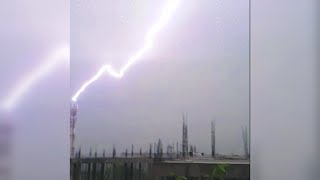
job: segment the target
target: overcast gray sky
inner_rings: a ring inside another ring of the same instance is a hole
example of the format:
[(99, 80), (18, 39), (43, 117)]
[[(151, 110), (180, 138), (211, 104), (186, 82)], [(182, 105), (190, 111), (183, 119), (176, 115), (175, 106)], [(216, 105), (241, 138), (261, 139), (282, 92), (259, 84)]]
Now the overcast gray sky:
[[(32, 82), (27, 90), (22, 95), (15, 99), (14, 104), (9, 115), (11, 124), (14, 128), (12, 146), (9, 147), (12, 154), (8, 155), (9, 161), (7, 164), (11, 171), (11, 180), (28, 179), (63, 179), (69, 175), (69, 148), (68, 144), (69, 140), (68, 118), (69, 98), (69, 63), (64, 63), (59, 66), (55, 66), (50, 73), (44, 73), (42, 77)], [(1, 63), (0, 80), (1, 84), (0, 99), (1, 102), (0, 115), (2, 111), (2, 103), (11, 97), (11, 93), (20, 88), (33, 73), (37, 70), (41, 69), (42, 65), (48, 63), (48, 55), (53, 53), (63, 44), (69, 44), (69, 2), (61, 0), (54, 1), (32, 0), (25, 1), (15, 0), (9, 1), (2, 1), (0, 7), (0, 21), (1, 25), (0, 32), (0, 58)], [(42, 162), (50, 162), (44, 166)], [(68, 62), (68, 57), (63, 60)]]
[[(197, 146), (199, 151), (210, 152), (210, 120), (216, 118), (217, 153), (231, 154), (229, 153), (243, 154), (243, 143), (241, 137), (241, 126), (249, 126), (249, 6), (247, 0), (235, 1), (190, 0), (182, 2), (165, 28), (156, 35), (153, 48), (144, 56), (142, 61), (131, 68), (122, 80), (112, 78), (106, 74), (92, 85), (78, 98), (79, 108), (78, 122), (76, 128), (77, 137), (76, 144), (87, 151), (89, 147), (105, 148), (110, 151), (114, 142), (118, 149), (130, 148), (132, 143), (137, 147), (143, 147), (146, 151), (149, 144), (160, 138), (167, 142), (181, 142), (182, 126), (182, 112), (188, 112), (189, 138), (189, 143)], [(145, 1), (141, 0), (121, 1), (84, 0), (71, 2), (71, 85), (73, 93), (105, 63), (110, 63), (116, 67), (120, 67), (137, 50), (143, 45), (145, 33), (150, 26), (156, 22), (166, 1)]]

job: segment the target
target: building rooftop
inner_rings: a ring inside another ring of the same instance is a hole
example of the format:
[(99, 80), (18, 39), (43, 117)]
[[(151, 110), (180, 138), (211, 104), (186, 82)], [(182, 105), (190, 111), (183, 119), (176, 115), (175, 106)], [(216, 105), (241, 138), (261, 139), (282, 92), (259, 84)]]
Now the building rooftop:
[(250, 160), (240, 159), (222, 159), (204, 158), (193, 158), (189, 159), (182, 159), (166, 160), (162, 162), (167, 163), (186, 163), (203, 164), (248, 164), (248, 165), (250, 164)]

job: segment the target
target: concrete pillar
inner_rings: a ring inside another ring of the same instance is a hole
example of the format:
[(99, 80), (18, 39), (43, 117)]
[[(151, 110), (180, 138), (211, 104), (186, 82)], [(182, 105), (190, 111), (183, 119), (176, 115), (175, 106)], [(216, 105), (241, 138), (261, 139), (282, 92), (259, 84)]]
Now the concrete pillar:
[(112, 169), (113, 173), (112, 171), (113, 180), (116, 180), (116, 164), (114, 163), (112, 163), (112, 167), (113, 165)]
[(101, 163), (100, 172), (100, 179), (103, 180), (104, 179), (105, 169), (105, 163)]
[(127, 180), (128, 180), (128, 167), (126, 166), (128, 166), (126, 162), (124, 164), (124, 179)]
[(96, 165), (97, 165), (95, 161), (93, 164), (93, 169), (92, 167), (93, 172), (92, 173), (92, 178), (93, 176), (92, 180), (96, 180), (96, 176), (97, 174), (96, 169)]
[(133, 180), (133, 163), (130, 163), (130, 172), (129, 179), (132, 180)]
[(141, 180), (142, 176), (141, 178), (142, 173), (141, 175), (142, 172), (140, 171), (142, 171), (141, 166), (141, 162), (139, 162), (138, 167), (139, 165), (138, 169), (139, 168), (138, 172), (139, 172), (138, 176), (138, 180)]
[(88, 163), (88, 167), (87, 180), (91, 180), (91, 163)]
[(73, 164), (72, 162), (72, 166), (73, 172), (72, 171), (73, 175), (72, 173), (72, 179), (74, 180), (78, 180), (79, 179), (78, 176), (79, 176), (78, 165), (75, 161)]

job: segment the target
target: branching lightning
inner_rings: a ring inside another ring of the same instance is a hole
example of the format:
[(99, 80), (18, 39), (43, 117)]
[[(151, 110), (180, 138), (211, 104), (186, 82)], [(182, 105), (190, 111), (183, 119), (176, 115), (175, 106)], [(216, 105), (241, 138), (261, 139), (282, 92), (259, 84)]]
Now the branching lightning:
[(80, 89), (76, 92), (72, 98), (72, 101), (76, 102), (78, 98), (82, 92), (84, 92), (87, 87), (98, 79), (104, 72), (108, 72), (109, 74), (110, 75), (116, 78), (122, 78), (126, 71), (133, 65), (138, 62), (141, 58), (148, 50), (152, 48), (153, 42), (153, 40), (156, 34), (157, 33), (167, 24), (173, 13), (176, 9), (178, 6), (180, 2), (180, 0), (168, 0), (168, 3), (164, 8), (161, 15), (159, 20), (148, 30), (145, 37), (145, 41), (144, 46), (137, 51), (119, 71), (114, 70), (111, 65), (107, 64), (102, 66), (96, 74), (90, 79), (83, 84)]

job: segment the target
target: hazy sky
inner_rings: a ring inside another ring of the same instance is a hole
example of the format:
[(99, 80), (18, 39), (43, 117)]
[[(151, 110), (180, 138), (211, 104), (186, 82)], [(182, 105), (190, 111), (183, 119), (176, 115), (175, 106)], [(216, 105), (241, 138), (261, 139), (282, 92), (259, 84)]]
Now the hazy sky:
[[(189, 0), (183, 0), (165, 28), (156, 35), (153, 49), (144, 56), (142, 61), (131, 68), (122, 80), (112, 78), (106, 74), (92, 85), (78, 98), (79, 108), (78, 121), (76, 127), (76, 143), (86, 151), (91, 147), (111, 151), (112, 144), (116, 144), (118, 149), (130, 148), (133, 143), (136, 148), (141, 147), (147, 150), (148, 144), (160, 138), (166, 143), (182, 142), (182, 112), (188, 112), (189, 143), (197, 146), (197, 151), (210, 152), (210, 123), (215, 117), (216, 123), (217, 153), (230, 154), (243, 154), (243, 144), (241, 134), (241, 126), (249, 126), (249, 9), (248, 0), (235, 1)], [(71, 87), (73, 93), (105, 63), (109, 63), (118, 68), (138, 49), (143, 45), (145, 32), (158, 18), (162, 9), (167, 1), (153, 1), (133, 0), (129, 1), (82, 0), (71, 2)]]
[[(28, 179), (63, 179), (69, 175), (69, 133), (68, 110), (69, 104), (67, 99), (69, 98), (69, 67), (67, 62), (55, 68), (41, 79), (35, 81), (25, 93), (14, 102), (15, 106), (11, 109), (10, 118), (10, 123), (14, 128), (12, 146), (9, 147), (12, 154), (8, 155), (9, 161), (7, 164), (11, 171), (11, 180)], [(2, 1), (0, 7), (0, 21), (1, 25), (0, 32), (0, 59), (1, 63), (0, 80), (1, 84), (0, 99), (1, 105), (17, 87), (26, 82), (24, 79), (29, 77), (47, 61), (47, 55), (56, 51), (57, 47), (69, 42), (69, 3), (61, 0), (53, 1), (33, 0), (23, 1), (16, 0)], [(42, 162), (50, 162), (44, 166)], [(0, 114), (3, 111), (0, 107)], [(64, 60), (68, 62), (68, 57)]]

